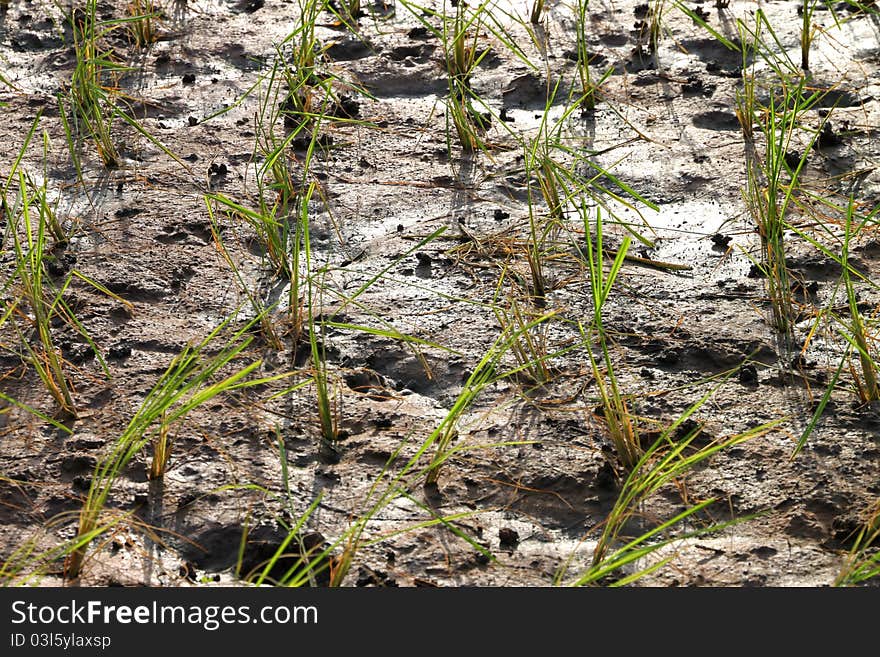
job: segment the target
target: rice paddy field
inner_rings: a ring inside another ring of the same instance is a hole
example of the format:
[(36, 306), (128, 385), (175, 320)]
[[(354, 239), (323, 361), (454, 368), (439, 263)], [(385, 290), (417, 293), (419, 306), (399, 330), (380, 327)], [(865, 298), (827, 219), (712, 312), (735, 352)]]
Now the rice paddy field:
[(880, 572), (880, 385), (879, 381), (880, 21), (873, 1), (601, 0), (472, 1), (347, 0), (0, 0), (0, 580), (4, 585), (157, 586), (738, 586), (775, 587), (871, 586)]

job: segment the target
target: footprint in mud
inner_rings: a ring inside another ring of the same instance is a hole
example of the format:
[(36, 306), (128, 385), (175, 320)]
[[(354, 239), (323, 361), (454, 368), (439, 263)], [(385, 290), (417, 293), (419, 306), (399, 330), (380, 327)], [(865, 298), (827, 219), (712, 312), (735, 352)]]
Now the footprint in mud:
[(49, 34), (37, 35), (39, 34), (28, 32), (22, 32), (9, 40), (13, 50), (17, 52), (36, 51), (52, 49), (61, 47), (64, 42), (59, 38), (54, 37)]
[(428, 279), (432, 278), (432, 258), (427, 254), (419, 251), (416, 255), (418, 262), (418, 264), (415, 269), (415, 275), (421, 278)]
[[(243, 551), (240, 544), (246, 531), (243, 525), (235, 523), (208, 527), (188, 527), (185, 534), (189, 539), (181, 545), (180, 554), (187, 561), (208, 572), (217, 572), (238, 566), (243, 579), (259, 575), (264, 567), (286, 546), (281, 557), (276, 560), (268, 573), (268, 579), (277, 581), (293, 568), (295, 572), (303, 566), (298, 550), (301, 546), (307, 553), (317, 554), (326, 546), (325, 539), (320, 533), (312, 532), (302, 535), (299, 540), (288, 540), (288, 533), (280, 527), (264, 525), (249, 529)], [(317, 567), (314, 571), (319, 583), (329, 584), (329, 569)]]
[(348, 387), (354, 391), (365, 395), (369, 398), (378, 401), (384, 401), (389, 397), (386, 391), (388, 385), (379, 374), (370, 370), (363, 368), (359, 369), (344, 375), (343, 379)]
[(721, 110), (713, 110), (697, 114), (692, 117), (693, 126), (703, 129), (718, 131), (736, 131), (740, 129), (740, 124), (738, 119), (734, 113)]
[(825, 83), (818, 81), (811, 81), (811, 92), (814, 84), (816, 88), (823, 90), (820, 98), (817, 100), (816, 107), (825, 109), (861, 107), (865, 104), (873, 100), (872, 96), (861, 97), (856, 93), (852, 91), (838, 87), (835, 88), (836, 83), (831, 82)]
[(266, 0), (236, 0), (232, 2), (229, 2), (231, 11), (236, 14), (243, 14), (241, 13), (251, 14), (263, 8)]
[(190, 223), (182, 226), (172, 225), (167, 225), (162, 228), (162, 232), (155, 239), (163, 244), (182, 243), (195, 243), (206, 244), (213, 241), (211, 231), (208, 227), (194, 223)]
[(423, 63), (429, 61), (436, 47), (431, 44), (415, 44), (411, 45), (403, 45), (395, 47), (389, 55), (392, 60), (401, 61), (409, 59), (416, 62)]
[(61, 461), (60, 468), (62, 481), (68, 482), (79, 476), (89, 475), (93, 472), (97, 462), (94, 457), (86, 455), (75, 455), (66, 457)]
[(458, 360), (440, 360), (428, 359), (428, 371), (426, 371), (425, 364), (408, 351), (394, 348), (375, 350), (366, 359), (366, 365), (394, 385), (397, 391), (409, 390), (421, 395), (455, 398), (457, 387), (461, 385), (466, 375), (465, 369)]
[(619, 47), (624, 46), (629, 43), (629, 36), (624, 33), (618, 33), (610, 32), (599, 36), (599, 39), (602, 44), (609, 47)]
[(403, 63), (383, 58), (381, 62), (374, 62), (375, 58), (370, 58), (362, 70), (353, 72), (361, 82), (361, 86), (369, 91), (374, 97), (381, 98), (404, 97), (410, 98), (445, 93), (448, 89), (448, 82), (441, 76), (437, 76), (433, 66), (427, 64), (423, 66), (416, 67), (414, 61)]
[(37, 492), (33, 487), (22, 484), (22, 476), (10, 477), (8, 481), (0, 480), (0, 524), (7, 525), (17, 524), (27, 526), (32, 520), (28, 514), (21, 511), (30, 507)]
[(514, 78), (502, 92), (502, 97), (505, 107), (533, 108), (538, 107), (542, 108), (546, 105), (547, 89), (546, 85), (537, 74), (529, 72)]
[[(732, 50), (714, 38), (699, 38), (681, 40), (681, 46), (685, 52), (694, 55), (707, 65), (707, 70), (711, 69), (717, 72), (722, 71), (741, 71), (742, 65), (742, 53), (738, 50)], [(733, 42), (735, 46), (740, 46), (739, 40), (734, 38)], [(749, 63), (753, 57), (751, 55), (748, 59)]]
[(326, 54), (334, 61), (350, 61), (364, 58), (382, 52), (380, 48), (368, 43), (362, 39), (346, 34), (347, 35), (329, 45), (326, 50)]
[(229, 63), (236, 68), (243, 71), (255, 71), (260, 69), (265, 65), (265, 60), (260, 56), (248, 53), (242, 45), (238, 44), (229, 44), (216, 53), (219, 58)]

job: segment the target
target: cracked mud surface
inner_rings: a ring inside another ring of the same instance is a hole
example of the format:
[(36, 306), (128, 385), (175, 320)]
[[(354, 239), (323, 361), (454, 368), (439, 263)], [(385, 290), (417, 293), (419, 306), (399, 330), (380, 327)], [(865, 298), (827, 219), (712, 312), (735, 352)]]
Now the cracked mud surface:
[[(310, 213), (312, 257), (328, 267), (324, 287), (350, 294), (372, 281), (353, 305), (325, 293), (323, 312), (337, 323), (322, 334), (338, 406), (340, 441), (333, 459), (319, 449), (320, 430), (312, 385), (269, 400), (284, 384), (211, 400), (174, 427), (171, 466), (162, 481), (148, 481), (149, 453), (139, 454), (115, 483), (108, 511), (123, 515), (109, 542), (91, 552), (81, 583), (176, 586), (215, 580), (234, 584), (271, 556), (287, 535), (277, 522), (303, 513), (320, 496), (301, 536), (305, 547), (333, 543), (364, 513), (373, 482), (411, 457), (453, 406), (468, 377), (500, 333), (492, 305), (503, 270), (508, 289), (527, 276), (528, 207), (521, 148), (496, 124), (489, 129), (490, 156), (447, 149), (443, 48), (404, 7), (376, 5), (355, 39), (326, 15), (318, 29), (330, 71), (348, 90), (360, 121), (325, 124), (329, 144), (312, 165), (324, 199)], [(880, 495), (877, 406), (858, 405), (846, 372), (805, 448), (794, 460), (789, 456), (838, 362), (840, 345), (817, 339), (801, 357), (769, 328), (765, 282), (752, 273), (761, 245), (743, 201), (745, 149), (734, 105), (742, 60), (678, 11), (666, 9), (668, 31), (655, 58), (638, 49), (636, 2), (590, 4), (590, 41), (598, 66), (613, 68), (596, 111), (569, 117), (571, 131), (596, 162), (660, 208), (616, 209), (654, 244), (633, 244), (634, 256), (690, 267), (677, 272), (627, 260), (605, 310), (619, 379), (648, 441), (714, 388), (693, 416), (705, 444), (784, 417), (778, 428), (721, 452), (651, 498), (633, 524), (642, 532), (700, 500), (718, 499), (694, 524), (754, 516), (723, 531), (677, 544), (671, 564), (640, 581), (642, 585), (819, 586), (832, 583), (867, 509)], [(44, 170), (41, 147), (30, 147), (22, 164), (58, 197), (58, 213), (75, 228), (71, 242), (53, 255), (58, 278), (74, 268), (130, 303), (130, 307), (75, 278), (65, 297), (107, 361), (108, 378), (82, 335), (60, 328), (57, 342), (71, 370), (80, 414), (67, 435), (17, 407), (3, 406), (0, 421), (0, 554), (7, 556), (31, 535), (45, 548), (71, 536), (96, 464), (173, 358), (190, 342), (201, 340), (247, 300), (217, 248), (204, 196), (211, 191), (254, 206), (256, 96), (237, 102), (265, 73), (279, 43), (293, 30), (292, 3), (181, 2), (166, 6), (161, 39), (143, 51), (119, 42), (118, 53), (137, 69), (120, 79), (134, 115), (181, 163), (119, 121), (120, 167), (106, 171), (87, 142), (82, 148), (84, 183), (76, 184), (56, 99), (75, 67), (69, 29), (52, 3), (14, 0), (0, 19), (0, 64), (12, 88), (0, 85), (0, 169), (5, 179), (37, 111), (50, 144)], [(597, 530), (617, 498), (622, 473), (598, 413), (597, 389), (576, 322), (592, 315), (588, 272), (565, 239), (546, 270), (552, 285), (542, 310), (559, 316), (541, 327), (552, 358), (553, 379), (538, 389), (511, 377), (485, 389), (457, 424), (456, 451), (444, 465), (435, 492), (417, 482), (378, 511), (364, 532), (372, 541), (356, 552), (346, 585), (548, 586), (565, 563), (568, 582), (588, 565)], [(834, 87), (832, 124), (842, 137), (812, 150), (803, 176), (828, 192), (845, 192), (849, 172), (864, 171), (857, 194), (866, 205), (877, 203), (878, 58), (876, 18), (858, 15), (817, 45), (813, 75)], [(531, 69), (488, 33), (483, 42), (493, 47), (472, 78), (473, 89), (516, 130), (534, 130), (544, 110), (548, 79), (570, 86), (574, 29), (569, 6), (551, 4), (540, 49), (518, 24), (509, 28), (538, 67)], [(840, 265), (802, 240), (792, 239), (789, 266), (802, 285), (795, 341), (801, 346), (822, 304), (839, 303)], [(222, 215), (223, 237), (245, 280), (272, 301), (285, 296), (245, 225)], [(51, 416), (54, 403), (14, 347), (15, 335), (1, 335), (0, 368), (3, 393)], [(294, 371), (293, 382), (310, 378), (308, 346), (276, 348), (255, 339), (245, 360), (262, 359), (261, 376)], [(798, 48), (796, 2), (761, 3), (786, 47)], [(732, 2), (726, 10), (702, 3), (714, 28), (731, 39), (753, 3)], [(880, 249), (869, 233), (852, 246), (852, 262), (870, 278), (876, 277)], [(868, 286), (860, 294), (866, 317), (877, 311), (878, 293)], [(346, 327), (391, 328), (422, 343)], [(11, 249), (5, 224), (1, 271), (12, 271)], [(285, 445), (290, 496), (286, 496), (277, 440)], [(624, 232), (609, 223), (607, 239), (617, 246)], [(121, 5), (99, 4), (99, 15), (119, 15)], [(246, 528), (249, 539), (240, 565), (239, 547)], [(456, 519), (421, 527), (438, 516)], [(804, 119), (818, 125), (818, 110)], [(57, 568), (44, 581), (59, 582)]]

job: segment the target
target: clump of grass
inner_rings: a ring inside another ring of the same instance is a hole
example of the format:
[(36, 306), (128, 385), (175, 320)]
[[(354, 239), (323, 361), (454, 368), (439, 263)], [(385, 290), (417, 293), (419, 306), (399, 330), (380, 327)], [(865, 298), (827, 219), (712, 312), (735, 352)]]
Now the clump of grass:
[[(599, 392), (604, 419), (619, 460), (625, 468), (632, 469), (642, 456), (639, 436), (616, 376), (609, 346), (609, 339), (603, 319), (603, 310), (622, 266), (631, 241), (628, 236), (624, 238), (607, 273), (605, 269), (603, 239), (603, 224), (601, 209), (597, 209), (594, 230), (587, 206), (581, 205), (581, 213), (585, 231), (585, 249), (592, 296), (593, 315), (586, 331), (581, 324), (581, 332), (588, 346), (587, 351)], [(593, 353), (594, 344), (602, 355), (598, 361)]]
[(530, 22), (534, 25), (539, 25), (545, 9), (545, 0), (533, 0), (532, 7), (530, 14)]
[(840, 262), (842, 269), (842, 275), (849, 313), (849, 321), (843, 332), (845, 338), (857, 353), (862, 377), (854, 376), (860, 399), (864, 402), (880, 400), (880, 385), (878, 385), (878, 365), (872, 355), (866, 323), (859, 310), (857, 297), (852, 278), (849, 252), (851, 241), (870, 218), (865, 217), (858, 226), (854, 226), (855, 211), (854, 200), (850, 198), (845, 217), (845, 230)]
[(130, 0), (128, 7), (128, 17), (125, 21), (131, 41), (139, 48), (147, 47), (156, 41), (159, 36), (155, 28), (154, 21), (161, 16), (161, 12), (157, 10), (152, 0)]
[[(253, 320), (237, 331), (228, 331), (233, 315), (219, 325), (199, 344), (186, 346), (173, 360), (147, 395), (123, 432), (113, 443), (108, 454), (98, 461), (87, 496), (80, 511), (76, 538), (68, 545), (65, 573), (67, 579), (75, 579), (80, 575), (90, 543), (105, 525), (102, 514), (116, 480), (132, 460), (149, 444), (158, 445), (151, 471), (157, 478), (164, 474), (170, 454), (170, 444), (167, 440), (167, 431), (176, 423), (181, 421), (194, 409), (219, 396), (233, 391), (265, 384), (290, 375), (286, 373), (264, 378), (248, 378), (262, 365), (259, 359), (237, 369), (235, 364), (244, 354), (254, 337), (247, 334), (257, 320)], [(208, 354), (209, 349), (218, 349), (212, 356)], [(231, 368), (235, 370), (230, 374), (223, 374)]]
[(451, 120), (463, 151), (467, 153), (472, 153), (485, 147), (481, 135), (484, 131), (484, 120), (473, 105), (474, 96), (470, 83), (470, 79), (475, 69), (488, 52), (488, 48), (480, 52), (479, 47), (479, 34), (482, 27), (482, 16), (486, 9), (487, 1), (480, 4), (468, 15), (466, 2), (456, 2), (454, 14), (449, 18), (444, 7), (442, 41), (444, 46), (449, 88), (449, 94), (447, 102), (447, 120)]
[[(505, 306), (498, 304), (493, 309), (504, 334), (519, 336), (510, 343), (510, 350), (517, 364), (517, 375), (524, 377), (533, 384), (541, 385), (552, 379), (552, 373), (549, 363), (550, 353), (547, 333), (551, 314), (536, 313), (534, 309), (522, 306), (512, 295)], [(531, 321), (540, 316), (545, 319), (540, 324), (534, 325)]]
[(231, 208), (230, 202), (225, 204), (223, 199), (206, 194), (205, 198), (207, 209), (211, 224), (211, 230), (216, 249), (222, 258), (232, 271), (239, 289), (247, 299), (255, 316), (259, 318), (259, 324), (261, 332), (269, 345), (278, 350), (283, 349), (283, 343), (271, 319), (270, 313), (272, 306), (263, 299), (259, 292), (247, 284), (238, 265), (235, 261), (224, 243), (222, 232), (212, 200)]
[[(531, 278), (531, 296), (536, 303), (542, 303), (548, 288), (544, 264), (552, 252), (553, 242), (569, 225), (569, 216), (581, 212), (584, 203), (592, 203), (605, 208), (611, 219), (618, 220), (617, 216), (608, 203), (609, 199), (641, 215), (637, 203), (657, 211), (657, 206), (594, 160), (594, 153), (584, 150), (578, 137), (568, 133), (567, 128), (572, 117), (582, 110), (587, 98), (586, 94), (572, 98), (561, 115), (552, 125), (549, 118), (562, 84), (561, 78), (548, 93), (542, 118), (534, 136), (518, 135), (523, 151), (523, 162), (526, 179), (529, 217), (529, 237), (527, 251), (527, 261)], [(653, 244), (635, 229), (631, 222), (620, 223), (634, 238), (649, 246)]]
[(289, 123), (295, 125), (302, 122), (308, 123), (315, 108), (314, 101), (316, 88), (322, 87), (325, 83), (317, 69), (323, 51), (315, 30), (319, 15), (328, 7), (328, 0), (297, 0), (298, 14), (298, 23), (294, 29), (279, 46), (279, 50), (290, 46), (290, 55), (282, 69), (287, 86), (287, 95), (282, 107)]
[(880, 530), (880, 501), (876, 501), (868, 511), (867, 517), (855, 537), (853, 545), (845, 559), (840, 571), (832, 584), (836, 587), (844, 587), (860, 585), (880, 576)]
[[(702, 426), (697, 426), (681, 438), (674, 438), (684, 424), (715, 392), (714, 387), (710, 392), (695, 403), (663, 431), (659, 438), (644, 452), (632, 468), (608, 517), (603, 521), (601, 533), (594, 549), (590, 566), (572, 583), (577, 586), (602, 584), (613, 578), (613, 586), (625, 586), (669, 563), (672, 557), (664, 557), (642, 569), (637, 569), (621, 577), (619, 572), (671, 543), (717, 531), (743, 519), (735, 519), (730, 522), (699, 527), (679, 535), (667, 536), (669, 531), (697, 515), (715, 502), (714, 498), (705, 499), (687, 508), (670, 519), (660, 522), (634, 539), (625, 536), (629, 523), (640, 511), (646, 501), (663, 487), (679, 479), (699, 464), (722, 450), (731, 448), (753, 438), (764, 434), (780, 424), (782, 420), (772, 421), (727, 438), (699, 447), (693, 446)], [(558, 581), (567, 569), (567, 564), (557, 577)]]
[(303, 197), (299, 219), (302, 224), (303, 243), (306, 269), (309, 273), (307, 280), (307, 300), (306, 305), (308, 330), (313, 374), (323, 447), (333, 449), (332, 445), (338, 438), (338, 423), (330, 392), (329, 371), (327, 366), (325, 345), (326, 335), (322, 335), (319, 342), (319, 332), (323, 331), (324, 323), (316, 321), (317, 316), (321, 314), (319, 298), (320, 287), (316, 282), (316, 278), (322, 272), (312, 272), (312, 262), (309, 229), (308, 205), (315, 188), (315, 183), (311, 183)]
[[(117, 78), (125, 68), (114, 60), (111, 49), (101, 47), (101, 41), (118, 23), (107, 26), (97, 19), (97, 0), (88, 0), (84, 10), (72, 11), (70, 20), (73, 32), (73, 40), (76, 62), (68, 95), (76, 133), (93, 140), (99, 156), (105, 167), (114, 169), (119, 163), (119, 152), (111, 131), (113, 119), (116, 114), (116, 96), (118, 92)], [(62, 102), (62, 114), (65, 109)]]
[[(792, 334), (794, 317), (790, 275), (786, 260), (785, 232), (789, 229), (788, 213), (800, 187), (800, 177), (810, 150), (822, 131), (806, 128), (802, 123), (804, 115), (824, 96), (824, 91), (809, 88), (806, 79), (795, 71), (786, 59), (780, 58), (763, 45), (762, 30), (766, 27), (775, 43), (776, 37), (760, 13), (754, 31), (745, 31), (741, 23), (741, 33), (751, 40), (743, 39), (743, 89), (737, 96), (737, 110), (746, 144), (747, 185), (744, 194), (747, 207), (758, 229), (762, 247), (759, 267), (766, 280), (771, 311), (770, 323), (780, 333), (788, 337)], [(760, 84), (753, 69), (749, 71), (745, 69), (748, 53), (760, 55), (772, 70), (772, 76), (766, 84), (767, 101), (758, 102), (756, 90)], [(811, 135), (800, 156), (792, 160), (796, 139), (804, 133)], [(758, 144), (754, 130), (756, 125), (762, 144)]]
[(577, 60), (576, 65), (582, 96), (582, 105), (585, 110), (591, 110), (595, 108), (599, 98), (600, 89), (613, 72), (613, 66), (609, 66), (596, 80), (591, 72), (591, 63), (594, 56), (589, 50), (587, 28), (589, 21), (588, 14), (589, 0), (577, 0), (575, 21)]
[[(77, 414), (72, 392), (72, 387), (64, 370), (62, 356), (54, 341), (51, 327), (53, 320), (64, 308), (61, 298), (71, 278), (60, 289), (56, 289), (46, 274), (47, 235), (48, 231), (47, 221), (46, 200), (42, 195), (34, 199), (30, 196), (23, 172), (19, 171), (19, 197), (21, 204), (18, 212), (11, 217), (12, 225), (13, 250), (21, 293), (19, 298), (10, 308), (10, 312), (22, 302), (26, 305), (41, 348), (38, 352), (22, 334), (22, 342), (43, 384), (65, 413), (75, 418)], [(37, 200), (38, 213), (34, 218), (31, 203)]]

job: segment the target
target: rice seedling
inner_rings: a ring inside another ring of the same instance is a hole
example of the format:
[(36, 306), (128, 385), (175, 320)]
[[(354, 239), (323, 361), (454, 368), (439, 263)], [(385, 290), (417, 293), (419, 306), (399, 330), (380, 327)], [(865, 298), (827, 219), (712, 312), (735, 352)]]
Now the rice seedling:
[(801, 17), (800, 36), (799, 40), (801, 57), (800, 67), (805, 72), (810, 72), (811, 51), (816, 37), (824, 31), (823, 27), (813, 22), (816, 11), (820, 9), (829, 12), (836, 26), (840, 28), (843, 22), (839, 16), (840, 7), (848, 5), (856, 11), (863, 10), (866, 6), (854, 0), (845, 0), (844, 5), (835, 6), (831, 3), (820, 0), (802, 0), (797, 10)]
[(102, 49), (100, 42), (118, 23), (107, 26), (97, 20), (97, 0), (88, 0), (83, 11), (73, 11), (70, 18), (76, 62), (68, 95), (76, 133), (94, 140), (99, 157), (106, 168), (115, 168), (119, 162), (118, 148), (111, 132), (113, 118), (117, 112), (114, 98), (118, 87), (116, 79), (127, 68), (114, 61), (111, 49)]
[[(668, 536), (667, 532), (703, 511), (715, 502), (714, 498), (705, 499), (667, 520), (661, 522), (634, 538), (624, 537), (628, 527), (645, 502), (660, 489), (683, 476), (697, 465), (719, 452), (764, 434), (781, 424), (783, 419), (771, 421), (730, 437), (717, 440), (699, 448), (693, 445), (703, 426), (698, 425), (680, 438), (674, 438), (685, 422), (716, 392), (717, 386), (691, 406), (662, 432), (660, 436), (641, 456), (632, 468), (610, 513), (602, 523), (602, 531), (594, 548), (590, 565), (572, 584), (576, 586), (603, 584), (613, 577), (613, 586), (625, 586), (669, 563), (673, 557), (669, 556), (620, 577), (620, 571), (672, 543), (718, 531), (736, 522), (741, 522), (749, 518), (734, 519), (728, 522), (712, 524), (687, 531), (683, 534)], [(565, 572), (565, 567), (557, 577), (558, 581)]]
[[(817, 8), (820, 4), (819, 0), (802, 0), (799, 10), (802, 20), (800, 37), (801, 59), (801, 68), (805, 71), (810, 71), (810, 53), (813, 41), (817, 33), (820, 28), (813, 24), (813, 17)], [(827, 3), (822, 2), (823, 6)]]
[(9, 172), (6, 183), (0, 197), (0, 208), (6, 217), (12, 216), (15, 212), (7, 197), (14, 182), (20, 183), (22, 174), (27, 183), (27, 187), (33, 192), (33, 200), (30, 206), (35, 206), (39, 212), (41, 221), (45, 221), (47, 229), (57, 244), (62, 245), (69, 241), (70, 236), (58, 217), (53, 206), (48, 200), (48, 184), (49, 176), (47, 171), (50, 147), (48, 134), (44, 131), (42, 137), (43, 184), (37, 185), (29, 174), (22, 171), (20, 167), (25, 154), (35, 135), (42, 116), (42, 110), (39, 110), (33, 120)]
[(222, 232), (210, 197), (206, 196), (205, 200), (211, 224), (211, 230), (216, 249), (222, 258), (227, 264), (235, 277), (239, 290), (247, 299), (250, 304), (254, 316), (260, 318), (259, 323), (262, 335), (272, 347), (279, 350), (283, 348), (283, 343), (274, 326), (270, 316), (272, 306), (266, 304), (259, 292), (253, 289), (246, 283), (239, 267), (234, 260), (226, 247), (221, 234)]
[(156, 9), (152, 0), (130, 0), (127, 9), (129, 16), (121, 21), (127, 28), (130, 39), (138, 48), (144, 48), (155, 42), (158, 38), (158, 33), (153, 22), (160, 17), (161, 13)]
[[(235, 365), (253, 340), (247, 333), (258, 320), (254, 319), (236, 331), (229, 330), (234, 314), (216, 327), (206, 338), (196, 345), (188, 345), (175, 357), (146, 396), (122, 433), (113, 443), (108, 454), (99, 460), (80, 513), (76, 537), (68, 547), (65, 573), (66, 579), (75, 579), (80, 575), (91, 540), (102, 526), (102, 513), (112, 491), (114, 483), (128, 465), (149, 444), (160, 445), (160, 450), (153, 455), (154, 462), (150, 469), (157, 476), (163, 476), (170, 454), (170, 444), (166, 439), (163, 445), (161, 435), (183, 419), (194, 409), (219, 396), (238, 390), (262, 385), (287, 377), (289, 373), (260, 378), (249, 378), (262, 364), (258, 359), (240, 368)], [(215, 354), (209, 355), (207, 351), (217, 349)], [(235, 370), (230, 374), (224, 374), (231, 368)]]
[(860, 585), (880, 576), (880, 530), (880, 501), (876, 501), (867, 512), (867, 517), (856, 535), (852, 547), (846, 557), (839, 573), (832, 584), (836, 587), (846, 587)]
[(646, 49), (649, 54), (656, 55), (664, 29), (663, 16), (666, 0), (651, 0), (641, 7), (638, 15), (640, 19), (634, 27), (638, 29), (638, 52), (642, 52)]
[(45, 538), (57, 530), (61, 530), (70, 520), (70, 514), (60, 514), (52, 518), (9, 553), (0, 565), (0, 586), (40, 586), (42, 578), (51, 573), (57, 572), (58, 562), (66, 558), (71, 552), (84, 548), (94, 541), (106, 536), (126, 518), (127, 514), (117, 514), (105, 519), (89, 533), (48, 548), (42, 547)]
[(246, 207), (220, 193), (210, 193), (204, 195), (210, 206), (213, 202), (214, 207), (223, 208), (227, 215), (243, 222), (254, 231), (256, 243), (263, 247), (264, 254), (275, 276), (280, 275), (287, 279), (294, 278), (294, 273), (288, 251), (290, 234), (287, 216), (279, 215), (279, 207), (275, 205), (269, 206), (263, 197), (259, 199), (260, 207), (255, 209)]
[(323, 448), (334, 450), (332, 446), (338, 436), (338, 424), (330, 392), (329, 373), (326, 360), (326, 350), (325, 346), (326, 336), (323, 332), (324, 323), (320, 323), (321, 338), (319, 342), (319, 326), (315, 318), (322, 313), (318, 292), (323, 286), (316, 285), (315, 278), (323, 272), (312, 272), (312, 261), (309, 228), (308, 205), (315, 188), (315, 183), (311, 183), (302, 199), (300, 218), (302, 224), (303, 244), (306, 270), (308, 271), (306, 301), (307, 324), (311, 357)]
[(533, 0), (532, 7), (530, 14), (530, 22), (534, 25), (539, 25), (542, 17), (545, 10), (545, 0)]
[[(371, 487), (363, 504), (364, 511), (354, 513), (354, 520), (333, 542), (325, 545), (306, 546), (301, 536), (307, 521), (321, 502), (320, 494), (302, 514), (290, 513), (297, 520), (274, 554), (264, 564), (253, 580), (255, 584), (271, 583), (280, 586), (295, 587), (307, 585), (315, 587), (319, 576), (326, 579), (329, 587), (342, 587), (358, 554), (362, 549), (381, 544), (399, 535), (433, 527), (441, 526), (470, 545), (477, 552), (490, 561), (496, 559), (492, 553), (458, 526), (456, 522), (478, 515), (478, 511), (441, 515), (411, 495), (405, 486), (405, 477), (414, 470), (414, 461), (410, 461), (395, 475), (391, 473), (390, 467), (407, 441), (403, 441), (386, 463)], [(429, 518), (377, 536), (368, 536), (368, 526), (386, 506), (399, 497), (404, 497), (424, 512)], [(272, 571), (284, 557), (289, 565), (285, 571), (276, 577), (271, 576)], [(384, 489), (379, 485), (388, 482)]]
[(849, 315), (849, 322), (843, 322), (841, 333), (852, 349), (857, 351), (861, 374), (861, 378), (854, 374), (857, 389), (861, 402), (866, 402), (880, 400), (880, 387), (878, 383), (878, 365), (872, 355), (866, 323), (859, 310), (858, 301), (853, 283), (849, 258), (850, 243), (870, 219), (870, 215), (862, 219), (858, 226), (854, 226), (854, 200), (850, 198), (845, 217), (845, 229), (840, 262)]
[[(504, 334), (519, 336), (510, 343), (510, 350), (517, 364), (516, 375), (524, 377), (533, 384), (540, 385), (549, 381), (553, 376), (548, 362), (550, 355), (547, 332), (549, 322), (545, 321), (526, 330), (536, 314), (530, 307), (523, 308), (512, 294), (505, 307), (499, 304), (494, 307), (495, 314)], [(544, 320), (549, 320), (553, 314), (543, 314)]]
[[(30, 362), (37, 372), (45, 387), (66, 414), (76, 418), (76, 406), (73, 400), (72, 388), (64, 371), (63, 358), (53, 339), (51, 327), (53, 318), (62, 310), (62, 296), (70, 279), (58, 290), (46, 276), (47, 237), (50, 211), (46, 209), (46, 198), (38, 193), (36, 198), (30, 196), (24, 173), (18, 171), (20, 208), (10, 218), (16, 268), (13, 276), (17, 276), (20, 286), (20, 296), (11, 305), (9, 310), (25, 303), (29, 313), (27, 321), (32, 323), (41, 348), (38, 353), (24, 336), (20, 336)], [(36, 218), (31, 205), (35, 200), (38, 209)]]
[(443, 463), (456, 451), (449, 447), (458, 435), (458, 423), (466, 411), (471, 407), (486, 388), (495, 382), (515, 375), (531, 367), (531, 361), (519, 364), (512, 370), (504, 371), (500, 369), (501, 359), (514, 348), (521, 349), (523, 341), (529, 340), (525, 336), (555, 315), (555, 310), (534, 317), (522, 324), (513, 323), (506, 327), (474, 368), (452, 406), (419, 451), (425, 452), (430, 445), (435, 447), (434, 457), (426, 469), (426, 485), (433, 486), (437, 484)]
[[(307, 545), (303, 537), (305, 526), (322, 501), (323, 493), (319, 493), (301, 514), (297, 509), (299, 501), (293, 493), (290, 483), (287, 451), (280, 430), (276, 425), (275, 432), (280, 464), (283, 495), (279, 495), (255, 484), (235, 484), (224, 488), (234, 491), (241, 489), (258, 490), (283, 506), (285, 512), (275, 516), (275, 521), (287, 534), (270, 557), (262, 562), (252, 566), (248, 572), (244, 570), (244, 560), (249, 533), (249, 522), (245, 523), (240, 542), (235, 572), (236, 577), (255, 586), (273, 585), (278, 586), (300, 586), (304, 584), (316, 585), (317, 578), (328, 566), (329, 549), (321, 550), (320, 544)], [(296, 519), (292, 524), (290, 519)]]
[(328, 7), (328, 0), (298, 0), (298, 25), (279, 45), (279, 50), (289, 45), (291, 54), (282, 70), (287, 86), (287, 92), (283, 108), (284, 112), (294, 124), (300, 121), (307, 121), (314, 108), (313, 101), (314, 89), (322, 85), (322, 80), (317, 71), (317, 66), (323, 51), (315, 31), (319, 15)]
[(598, 101), (599, 92), (602, 86), (611, 75), (613, 71), (613, 66), (609, 66), (598, 78), (594, 78), (591, 69), (591, 63), (595, 56), (588, 48), (588, 39), (587, 28), (589, 20), (588, 15), (589, 0), (577, 0), (575, 7), (575, 24), (577, 57), (576, 66), (582, 97), (582, 105), (585, 110), (591, 110), (595, 108)]
[(447, 14), (444, 0), (444, 5), (442, 43), (444, 47), (449, 89), (449, 95), (447, 101), (447, 122), (451, 120), (463, 151), (470, 154), (486, 147), (480, 135), (485, 132), (484, 120), (473, 104), (475, 96), (471, 88), (470, 79), (475, 69), (488, 52), (488, 48), (480, 52), (479, 47), (479, 35), (482, 28), (482, 18), (489, 0), (485, 0), (468, 15), (466, 2), (455, 2), (455, 13), (451, 18)]
[[(595, 231), (592, 226), (589, 209), (582, 203), (580, 210), (585, 232), (585, 250), (592, 297), (593, 315), (587, 330), (580, 325), (581, 334), (586, 343), (592, 371), (598, 387), (605, 422), (620, 462), (627, 469), (633, 468), (642, 456), (638, 432), (621, 391), (614, 369), (603, 319), (603, 310), (631, 243), (629, 236), (625, 237), (614, 258), (609, 271), (605, 272), (605, 257), (603, 243), (603, 223), (601, 209), (596, 210)], [(593, 344), (600, 350), (602, 366), (593, 354)]]
[[(790, 275), (786, 262), (785, 234), (789, 227), (788, 216), (792, 201), (800, 187), (800, 177), (807, 155), (822, 131), (805, 128), (801, 117), (823, 97), (823, 91), (810, 89), (805, 78), (786, 69), (786, 61), (764, 54), (765, 60), (773, 63), (774, 76), (766, 86), (767, 99), (764, 104), (756, 100), (757, 80), (754, 73), (743, 72), (744, 88), (737, 98), (738, 114), (746, 143), (746, 165), (747, 183), (744, 194), (747, 207), (758, 228), (762, 246), (760, 268), (766, 281), (771, 312), (770, 324), (782, 335), (789, 336), (793, 328), (793, 312)], [(760, 52), (762, 20), (760, 15), (752, 39), (752, 45), (743, 47), (744, 61), (747, 52)], [(791, 157), (798, 136), (806, 130), (811, 135), (801, 154), (793, 162)], [(756, 125), (763, 142), (763, 154), (759, 154), (753, 130)]]

